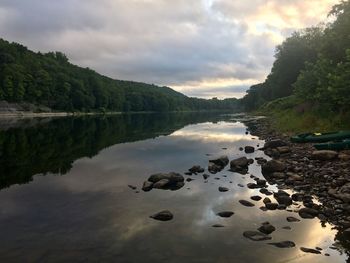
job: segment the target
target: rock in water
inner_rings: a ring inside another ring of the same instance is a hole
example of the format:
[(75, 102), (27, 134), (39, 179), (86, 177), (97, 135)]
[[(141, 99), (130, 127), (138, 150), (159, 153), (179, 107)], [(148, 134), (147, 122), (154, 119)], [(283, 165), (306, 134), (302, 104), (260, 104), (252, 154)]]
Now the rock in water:
[(263, 203), (265, 204), (270, 203), (272, 202), (270, 198), (266, 197), (263, 199)]
[(256, 206), (254, 204), (248, 201), (244, 200), (239, 200), (239, 203), (243, 205), (243, 206), (250, 207)]
[(321, 252), (315, 249), (308, 248), (302, 247), (301, 246), (300, 250), (306, 253), (321, 254)]
[(228, 156), (224, 155), (225, 156), (222, 156), (218, 158), (209, 160), (209, 162), (215, 163), (214, 164), (224, 168), (229, 162)]
[(300, 222), (300, 220), (294, 217), (287, 217), (287, 221), (290, 222)]
[(202, 173), (204, 172), (204, 168), (200, 167), (202, 166), (196, 165), (192, 167), (189, 169), (189, 172), (194, 173)]
[(299, 210), (299, 216), (305, 219), (312, 219), (318, 215), (320, 213), (316, 210), (311, 208), (303, 208)]
[(276, 210), (278, 206), (278, 203), (266, 203), (265, 206), (268, 210)]
[(251, 199), (255, 201), (259, 201), (263, 198), (260, 196), (251, 196)]
[(131, 185), (129, 185), (127, 186), (133, 190), (136, 190), (137, 188), (138, 187)]
[(153, 183), (148, 181), (145, 181), (143, 184), (142, 190), (146, 192), (150, 191), (150, 189), (151, 191), (153, 187)]
[(158, 189), (162, 189), (166, 187), (170, 182), (170, 180), (166, 179), (162, 179), (153, 184), (153, 188)]
[(225, 187), (220, 187), (217, 189), (221, 192), (225, 192), (229, 191), (229, 189)]
[(168, 221), (173, 219), (173, 215), (170, 211), (166, 210), (165, 210), (163, 211), (162, 211), (151, 216), (149, 217), (154, 219), (156, 220), (163, 221)]
[(184, 177), (181, 175), (177, 173), (172, 173), (174, 172), (166, 174), (164, 173), (154, 174), (149, 177), (148, 180), (149, 181), (153, 183), (155, 183), (163, 179), (167, 179), (168, 180), (172, 183), (180, 182), (184, 182)]
[(225, 211), (217, 213), (217, 215), (224, 218), (228, 218), (232, 216), (234, 213), (235, 212), (228, 211)]
[(171, 173), (166, 174), (166, 173), (152, 174), (148, 179), (148, 182), (144, 182), (143, 188), (141, 188), (145, 191), (149, 191), (153, 188), (166, 190), (168, 189), (173, 190), (177, 190), (183, 187), (185, 178), (181, 175), (177, 173)]
[(331, 160), (335, 159), (338, 155), (338, 153), (334, 151), (326, 150), (321, 150), (319, 151), (314, 151), (311, 156), (312, 159), (323, 160), (323, 161), (327, 160)]
[(295, 247), (295, 243), (291, 241), (284, 241), (280, 242), (270, 243), (267, 244), (275, 246), (279, 248), (290, 248)]
[(221, 228), (225, 226), (220, 224), (219, 224), (215, 224), (211, 226), (215, 228)]
[(205, 180), (206, 180), (211, 176), (207, 174), (203, 174), (204, 181)]
[(259, 231), (263, 233), (268, 235), (269, 234), (270, 234), (276, 230), (276, 228), (268, 222), (264, 222), (266, 223), (263, 223), (261, 227), (258, 228)]
[(251, 161), (255, 162), (254, 161), (253, 159), (247, 159), (246, 157), (242, 157), (231, 161), (230, 164), (230, 169), (231, 171), (240, 173), (245, 174), (248, 172), (248, 166), (253, 162)]
[(229, 163), (229, 160), (227, 156), (221, 156), (221, 157), (214, 159), (209, 160), (208, 170), (209, 172), (214, 174), (223, 170), (225, 166)]
[(267, 236), (267, 235), (260, 232), (254, 231), (245, 231), (243, 234), (243, 236), (253, 241), (259, 241), (270, 240), (273, 239), (269, 236)]
[(245, 146), (244, 151), (245, 149), (245, 153), (254, 153), (255, 149), (254, 147), (250, 146)]

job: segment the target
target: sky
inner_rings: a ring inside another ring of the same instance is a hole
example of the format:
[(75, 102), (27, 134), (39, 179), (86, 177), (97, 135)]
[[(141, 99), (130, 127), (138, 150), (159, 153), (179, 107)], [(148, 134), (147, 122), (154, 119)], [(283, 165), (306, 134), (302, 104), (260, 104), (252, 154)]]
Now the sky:
[(100, 73), (116, 79), (140, 81), (170, 87), (189, 96), (207, 98), (242, 97), (251, 85), (264, 81), (272, 66), (275, 47), (279, 44), (295, 30), (314, 25), (326, 20), (329, 11), (339, 0), (197, 0), (35, 0), (0, 0), (0, 37), (10, 41), (18, 42), (35, 51), (60, 51), (65, 53), (73, 64), (94, 69)]

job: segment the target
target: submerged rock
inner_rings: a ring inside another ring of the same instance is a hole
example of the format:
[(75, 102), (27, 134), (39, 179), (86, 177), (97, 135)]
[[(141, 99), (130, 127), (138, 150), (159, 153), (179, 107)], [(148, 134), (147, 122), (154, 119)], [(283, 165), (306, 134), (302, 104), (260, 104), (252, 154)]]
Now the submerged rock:
[(211, 226), (215, 228), (221, 228), (225, 226), (220, 224), (219, 224), (215, 224)]
[(282, 248), (290, 248), (295, 247), (295, 243), (291, 241), (280, 241), (282, 242), (267, 243), (270, 245), (277, 246), (275, 247)]
[(219, 192), (225, 192), (229, 191), (229, 189), (225, 187), (220, 187), (218, 188)]
[(243, 205), (243, 206), (250, 207), (256, 206), (254, 204), (248, 201), (244, 200), (239, 200), (239, 203)]
[(132, 185), (128, 185), (129, 188), (133, 190), (136, 190), (138, 188), (136, 186)]
[(203, 174), (204, 181), (205, 180), (206, 180), (211, 176), (207, 174)]
[(270, 240), (273, 239), (269, 236), (263, 233), (256, 231), (245, 231), (243, 234), (243, 236), (253, 241), (261, 241)]
[(263, 233), (268, 235), (269, 234), (270, 234), (276, 230), (276, 228), (268, 222), (264, 222), (266, 223), (263, 223), (261, 227), (258, 228), (258, 232), (259, 231)]
[(290, 222), (300, 222), (300, 219), (298, 219), (294, 217), (287, 217), (287, 221)]
[(320, 254), (322, 253), (318, 250), (309, 248), (301, 247), (300, 250), (306, 253)]
[(217, 215), (224, 218), (228, 218), (232, 216), (234, 213), (235, 212), (229, 211), (225, 211), (217, 213)]
[(173, 215), (170, 211), (166, 210), (160, 212), (150, 216), (150, 218), (152, 218), (156, 220), (163, 221), (168, 221), (173, 219)]

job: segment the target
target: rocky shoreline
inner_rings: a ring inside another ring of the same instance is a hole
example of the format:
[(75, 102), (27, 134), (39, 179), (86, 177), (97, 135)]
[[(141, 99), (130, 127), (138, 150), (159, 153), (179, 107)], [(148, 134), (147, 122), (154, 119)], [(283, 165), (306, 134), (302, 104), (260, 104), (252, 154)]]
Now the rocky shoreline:
[[(262, 166), (263, 175), (269, 184), (277, 184), (280, 190), (291, 189), (297, 193), (292, 196), (294, 200), (302, 201), (305, 207), (298, 211), (300, 216), (308, 219), (308, 215), (319, 218), (322, 223), (330, 223), (339, 231), (337, 236), (341, 240), (347, 242), (350, 236), (350, 151), (335, 152), (331, 151), (316, 151), (312, 144), (308, 143), (299, 144), (291, 143), (289, 139), (289, 135), (279, 133), (272, 128), (269, 119), (258, 119), (246, 123), (251, 134), (267, 141), (263, 149), (266, 155), (270, 156), (275, 164), (280, 166), (280, 170), (275, 168), (270, 171)], [(313, 196), (317, 198), (319, 204), (313, 203)]]
[[(246, 134), (256, 136), (265, 141), (264, 146), (259, 148), (250, 146), (240, 147), (239, 151), (249, 154), (259, 150), (272, 159), (262, 157), (248, 158), (244, 156), (230, 161), (226, 155), (215, 158), (209, 158), (207, 168), (195, 165), (182, 174), (174, 172), (153, 174), (143, 183), (141, 188), (145, 193), (155, 189), (177, 191), (193, 180), (192, 176), (202, 175), (204, 183), (208, 183), (208, 179), (211, 175), (220, 174), (228, 166), (230, 172), (244, 176), (248, 175), (255, 182), (250, 182), (245, 185), (240, 184), (236, 186), (257, 190), (256, 194), (250, 197), (250, 201), (241, 199), (236, 201), (242, 206), (259, 209), (265, 212), (272, 210), (285, 210), (299, 215), (299, 218), (292, 216), (286, 217), (286, 222), (293, 224), (304, 220), (318, 218), (322, 227), (329, 223), (339, 231), (335, 238), (340, 242), (342, 247), (349, 250), (350, 224), (350, 151), (337, 152), (331, 151), (317, 151), (311, 143), (297, 144), (290, 142), (290, 135), (277, 133), (271, 126), (269, 119), (253, 118), (243, 121), (247, 128)], [(263, 222), (260, 227), (255, 230), (247, 230), (242, 233), (244, 237), (253, 241), (267, 241), (273, 239), (272, 233), (278, 229), (268, 222)], [(150, 218), (161, 221), (173, 220), (174, 216), (169, 210), (164, 210), (150, 216)], [(266, 243), (279, 248), (292, 248), (298, 245), (288, 239), (277, 242)], [(302, 252), (331, 256), (327, 253), (320, 253), (323, 249), (318, 247), (312, 248), (298, 247)], [(262, 175), (257, 176), (249, 173), (249, 166), (255, 162), (260, 166)], [(235, 215), (235, 211), (222, 211), (215, 214), (219, 217), (228, 218)], [(219, 185), (218, 191), (224, 193), (233, 189)], [(211, 226), (217, 228), (226, 227), (222, 224), (215, 224)], [(128, 185), (132, 189), (139, 193), (136, 186)], [(292, 230), (291, 226), (285, 225), (283, 229)], [(278, 191), (272, 190), (270, 186), (277, 187)], [(329, 249), (339, 249), (333, 245)], [(220, 180), (220, 177), (214, 177), (215, 180)]]

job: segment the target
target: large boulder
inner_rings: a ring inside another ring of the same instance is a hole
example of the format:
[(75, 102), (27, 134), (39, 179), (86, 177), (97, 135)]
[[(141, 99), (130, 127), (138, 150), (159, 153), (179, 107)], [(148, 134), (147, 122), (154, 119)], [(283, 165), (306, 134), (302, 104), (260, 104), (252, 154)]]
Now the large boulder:
[(280, 161), (275, 160), (271, 160), (266, 163), (267, 164), (262, 165), (262, 173), (265, 174), (271, 174), (277, 172), (282, 172), (286, 169), (286, 165)]
[(151, 175), (148, 179), (148, 181), (145, 181), (142, 188), (143, 191), (149, 191), (153, 188), (157, 189), (170, 190), (177, 190), (183, 187), (185, 178), (180, 174), (172, 172), (170, 173), (160, 173)]
[(332, 160), (336, 158), (337, 158), (338, 154), (337, 152), (328, 150), (321, 150), (319, 151), (314, 151), (311, 156), (312, 159), (321, 160), (325, 161), (326, 160)]
[(155, 183), (163, 179), (165, 179), (169, 180), (170, 183), (183, 182), (185, 179), (182, 175), (177, 173), (172, 172), (170, 173), (160, 173), (151, 175), (148, 179), (149, 182)]

